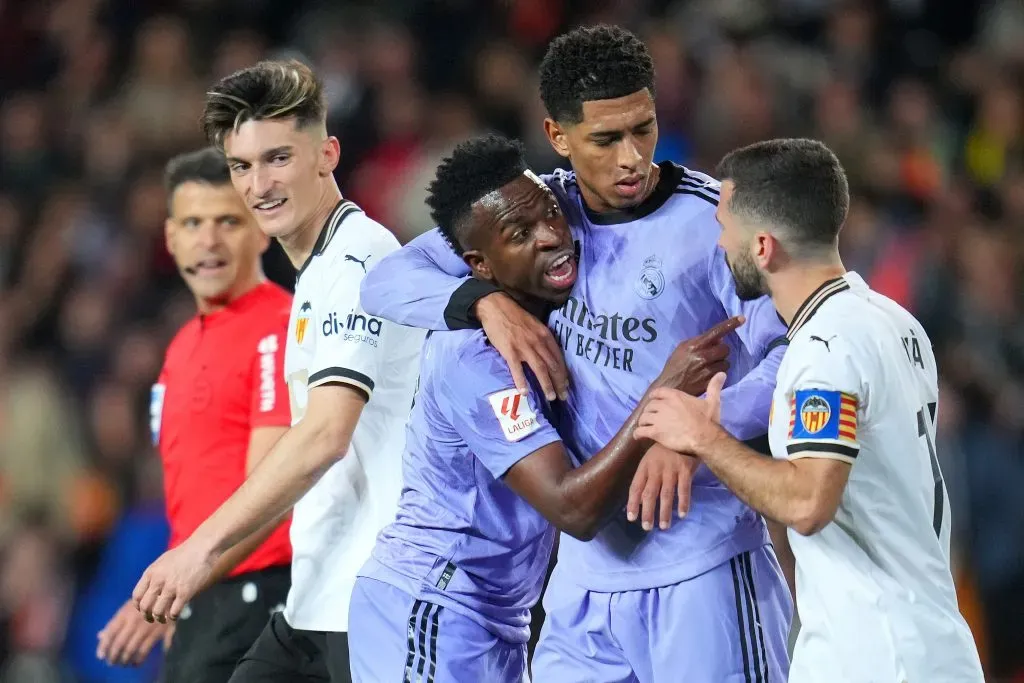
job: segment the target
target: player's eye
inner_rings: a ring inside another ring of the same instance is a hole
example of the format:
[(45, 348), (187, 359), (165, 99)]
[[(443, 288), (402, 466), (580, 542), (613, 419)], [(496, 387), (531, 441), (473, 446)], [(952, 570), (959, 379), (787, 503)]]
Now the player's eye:
[(272, 157), (271, 162), (276, 164), (280, 164), (284, 163), (288, 161), (290, 157), (286, 154), (279, 154)]
[(549, 208), (547, 215), (548, 218), (554, 218), (558, 217), (561, 213), (560, 208), (556, 203), (552, 203)]
[(193, 218), (188, 218), (183, 221), (184, 227), (192, 229), (199, 227), (200, 223), (199, 219)]
[(239, 225), (240, 221), (235, 217), (225, 217), (220, 220), (220, 224), (226, 226), (233, 227)]
[(240, 163), (234, 163), (230, 165), (230, 169), (232, 173), (241, 173), (248, 169), (248, 164)]

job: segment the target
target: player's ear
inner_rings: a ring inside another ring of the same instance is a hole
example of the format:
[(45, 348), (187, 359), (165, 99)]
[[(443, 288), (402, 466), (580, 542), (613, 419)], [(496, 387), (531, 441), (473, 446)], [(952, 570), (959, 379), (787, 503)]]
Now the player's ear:
[(779, 244), (777, 240), (771, 233), (758, 231), (755, 235), (752, 247), (754, 260), (760, 268), (766, 269), (779, 254)]
[(477, 278), (487, 281), (493, 281), (493, 272), (488, 261), (480, 251), (476, 250), (469, 250), (464, 252), (463, 259)]
[(329, 136), (322, 142), (321, 160), (318, 172), (321, 177), (326, 177), (332, 174), (340, 160), (340, 142), (336, 136)]
[(165, 245), (168, 252), (173, 255), (174, 253), (173, 240), (173, 236), (175, 229), (175, 225), (171, 218), (165, 218), (164, 229)]
[(557, 154), (565, 158), (570, 158), (570, 153), (565, 131), (554, 119), (547, 117), (544, 122), (544, 129), (549, 142)]

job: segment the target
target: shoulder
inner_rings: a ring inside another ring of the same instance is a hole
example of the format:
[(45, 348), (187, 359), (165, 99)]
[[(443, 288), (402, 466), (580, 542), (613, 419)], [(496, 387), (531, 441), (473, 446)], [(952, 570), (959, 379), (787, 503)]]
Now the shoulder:
[(840, 292), (823, 303), (816, 313), (801, 326), (791, 340), (786, 355), (790, 367), (807, 368), (838, 365), (855, 366), (861, 370), (870, 366), (879, 332), (878, 320), (879, 312), (851, 292)]
[(504, 363), (499, 353), (491, 346), (482, 330), (478, 329), (463, 329), (465, 330), (433, 331), (427, 340), (427, 348), (431, 349), (433, 358), (438, 361), (442, 360), (450, 362), (465, 370), (487, 367), (494, 363)]
[(256, 326), (262, 329), (273, 329), (281, 325), (282, 320), (287, 323), (293, 303), (292, 295), (287, 291), (274, 283), (268, 282), (261, 286), (260, 298), (257, 304), (252, 310), (250, 316), (258, 322)]
[(716, 216), (720, 190), (720, 182), (706, 174), (672, 163), (663, 164), (662, 173), (670, 174), (668, 182), (660, 183), (666, 193), (670, 193), (666, 200), (660, 215), (677, 229), (685, 231), (707, 248), (710, 255), (716, 252), (720, 229)]

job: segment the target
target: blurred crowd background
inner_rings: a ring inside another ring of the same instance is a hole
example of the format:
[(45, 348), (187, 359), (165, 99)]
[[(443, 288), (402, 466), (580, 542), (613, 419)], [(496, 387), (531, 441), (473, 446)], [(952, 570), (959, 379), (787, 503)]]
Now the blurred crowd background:
[[(171, 154), (203, 145), (197, 123), (205, 88), (216, 79), (265, 57), (299, 57), (314, 66), (327, 85), (331, 131), (342, 140), (342, 190), (405, 241), (431, 227), (422, 197), (437, 162), (458, 140), (490, 128), (525, 140), (537, 171), (559, 164), (543, 138), (535, 66), (552, 36), (580, 23), (610, 22), (629, 26), (645, 38), (656, 61), (660, 141), (657, 155), (705, 171), (736, 145), (778, 135), (818, 136), (838, 151), (856, 195), (842, 239), (845, 264), (921, 318), (936, 347), (942, 378), (939, 449), (954, 510), (955, 561), (963, 608), (976, 633), (992, 680), (1024, 680), (1024, 279), (1024, 4), (1017, 0), (502, 0), (355, 0), (312, 2), (297, 0), (0, 0), (0, 682), (152, 681), (156, 656), (140, 670), (110, 670), (95, 659), (96, 632), (126, 599), (142, 570), (166, 545), (159, 465), (147, 438), (148, 393), (170, 336), (194, 309), (162, 244), (165, 205), (161, 168)], [(266, 256), (269, 276), (289, 287), (294, 273), (276, 248)]]

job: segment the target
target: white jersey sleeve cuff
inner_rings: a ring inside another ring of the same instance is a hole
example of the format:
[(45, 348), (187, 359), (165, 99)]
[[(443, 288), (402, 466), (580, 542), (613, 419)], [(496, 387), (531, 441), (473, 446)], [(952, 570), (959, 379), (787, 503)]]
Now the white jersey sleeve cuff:
[(360, 372), (345, 368), (337, 367), (329, 367), (316, 372), (310, 375), (307, 385), (309, 389), (326, 384), (333, 383), (345, 384), (353, 387), (365, 394), (367, 401), (371, 397), (375, 385), (373, 379)]

